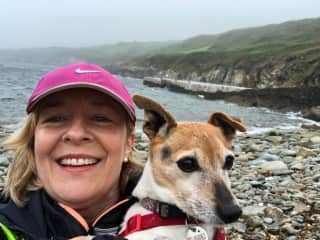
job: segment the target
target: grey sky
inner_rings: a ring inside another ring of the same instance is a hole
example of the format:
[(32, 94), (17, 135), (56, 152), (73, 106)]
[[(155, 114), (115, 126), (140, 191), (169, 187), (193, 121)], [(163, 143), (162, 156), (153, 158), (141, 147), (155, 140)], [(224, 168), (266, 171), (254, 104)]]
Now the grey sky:
[(215, 34), (233, 29), (277, 23), (291, 20), (315, 17), (320, 17), (320, 0), (157, 0), (30, 0), (0, 0), (0, 48), (13, 48), (59, 46), (87, 46), (124, 41), (151, 41), (180, 40), (201, 34)]

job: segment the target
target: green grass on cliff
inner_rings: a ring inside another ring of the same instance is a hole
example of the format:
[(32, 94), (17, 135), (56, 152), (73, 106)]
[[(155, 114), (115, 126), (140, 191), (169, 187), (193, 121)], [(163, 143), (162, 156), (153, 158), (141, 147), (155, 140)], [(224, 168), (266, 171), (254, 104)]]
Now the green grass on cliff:
[(202, 35), (185, 40), (162, 48), (159, 52), (168, 54), (179, 53), (186, 53), (198, 51), (203, 52), (204, 50), (217, 52), (224, 51), (234, 51), (244, 49), (254, 48), (264, 46), (285, 46), (289, 47), (293, 45), (320, 42), (320, 18), (316, 18), (314, 19), (308, 19), (295, 21), (291, 21), (280, 24), (274, 24), (266, 26), (234, 30), (220, 34), (214, 35)]
[(224, 66), (243, 69), (248, 71), (255, 65), (264, 64), (268, 62), (278, 63), (276, 62), (287, 62), (290, 64), (291, 59), (295, 59), (292, 65), (296, 64), (298, 66), (293, 66), (287, 71), (292, 81), (297, 81), (303, 77), (311, 76), (318, 66), (320, 52), (320, 18), (296, 21), (292, 21), (280, 24), (276, 24), (260, 27), (236, 30), (217, 35), (208, 35), (195, 37), (172, 45), (167, 46), (161, 50), (161, 54), (155, 54), (141, 58), (138, 61), (140, 65), (151, 66), (164, 70), (169, 68), (183, 74), (194, 72), (202, 73), (208, 71), (217, 66)]

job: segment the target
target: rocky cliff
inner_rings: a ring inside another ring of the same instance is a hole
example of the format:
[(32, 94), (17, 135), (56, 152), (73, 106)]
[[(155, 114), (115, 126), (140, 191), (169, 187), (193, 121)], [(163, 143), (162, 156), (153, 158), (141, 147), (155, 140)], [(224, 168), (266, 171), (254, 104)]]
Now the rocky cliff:
[[(155, 61), (151, 59), (144, 60), (142, 65), (137, 62), (123, 66), (107, 66), (116, 72), (126, 76), (134, 76), (140, 78), (147, 76), (165, 77), (174, 79), (195, 81), (255, 88), (301, 87), (307, 87), (320, 86), (320, 47), (315, 47), (308, 49), (302, 49), (299, 51), (289, 52), (285, 55), (275, 53), (270, 56), (269, 54), (259, 56), (245, 55), (241, 58), (232, 57), (231, 53), (215, 56), (214, 54), (202, 53), (205, 57), (201, 57), (199, 52), (194, 56), (172, 57), (176, 58), (172, 63), (164, 64), (160, 62), (162, 60)], [(197, 60), (190, 61), (192, 58)]]

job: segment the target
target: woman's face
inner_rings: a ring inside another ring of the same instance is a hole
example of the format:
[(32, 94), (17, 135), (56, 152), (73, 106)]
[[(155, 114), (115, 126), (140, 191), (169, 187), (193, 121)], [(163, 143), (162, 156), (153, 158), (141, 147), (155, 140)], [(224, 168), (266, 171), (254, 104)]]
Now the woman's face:
[(110, 97), (97, 91), (88, 89), (72, 89), (49, 95), (39, 105), (39, 113), (35, 133), (34, 151), (37, 174), (45, 189), (52, 198), (75, 209), (84, 209), (92, 206), (105, 205), (116, 201), (119, 195), (119, 180), (122, 163), (124, 159), (130, 152), (134, 137), (127, 132), (126, 119), (127, 115), (121, 106)]

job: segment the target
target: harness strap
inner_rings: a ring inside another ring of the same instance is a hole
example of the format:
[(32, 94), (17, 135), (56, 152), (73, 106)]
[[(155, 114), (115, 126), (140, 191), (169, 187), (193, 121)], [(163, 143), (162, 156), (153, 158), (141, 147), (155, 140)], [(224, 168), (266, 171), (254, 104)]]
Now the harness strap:
[[(121, 237), (125, 237), (135, 232), (141, 231), (155, 227), (163, 226), (178, 225), (185, 225), (186, 223), (186, 219), (182, 218), (170, 218), (164, 219), (162, 218), (157, 214), (152, 213), (152, 214), (143, 215), (137, 214), (133, 216), (127, 221), (125, 230), (119, 233), (120, 238)], [(223, 227), (219, 227), (221, 228), (216, 228), (216, 233), (212, 240), (226, 240), (226, 237), (225, 232)], [(192, 222), (187, 222), (190, 223), (196, 223), (198, 222), (190, 221)]]
[(0, 228), (1, 228), (3, 232), (6, 236), (8, 240), (17, 240), (16, 236), (14, 234), (9, 228), (4, 225), (5, 224), (0, 223)]
[(183, 223), (184, 225), (186, 220), (181, 218), (175, 219), (172, 218), (168, 219), (162, 219), (159, 215), (155, 214), (150, 214), (144, 215), (136, 214), (130, 218), (126, 224), (126, 228), (123, 232), (119, 233), (119, 236), (124, 237), (135, 232), (136, 232), (140, 231), (159, 226), (182, 225)]

